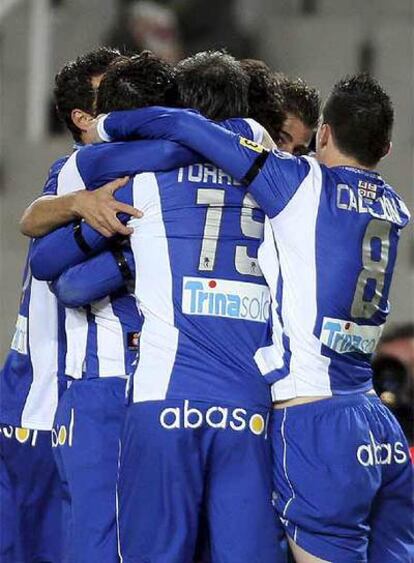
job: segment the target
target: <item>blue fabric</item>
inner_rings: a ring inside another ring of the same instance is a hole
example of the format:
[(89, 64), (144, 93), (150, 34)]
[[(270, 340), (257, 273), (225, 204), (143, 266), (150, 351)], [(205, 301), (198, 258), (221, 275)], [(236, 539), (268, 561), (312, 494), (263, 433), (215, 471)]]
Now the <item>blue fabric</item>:
[[(15, 349), (10, 348), (3, 367), (0, 371), (0, 423), (9, 424), (17, 427), (21, 426), (21, 417), (30, 389), (33, 379), (33, 372), (30, 354), (30, 348), (27, 335), (24, 336), (27, 346), (27, 354), (22, 353)], [(27, 319), (28, 324), (33, 319), (29, 319), (29, 311), (31, 295), (31, 287), (32, 275), (29, 266), (33, 245), (30, 243), (25, 265), (22, 282), (22, 290), (19, 311), (19, 315)], [(57, 187), (57, 179), (61, 169), (69, 157), (66, 156), (57, 160), (51, 167), (43, 189), (43, 195), (56, 195)], [(61, 370), (64, 366), (64, 359), (66, 348), (64, 335), (60, 329), (58, 357), (59, 375), (63, 375)], [(63, 307), (59, 307), (58, 313), (61, 320), (64, 316)], [(15, 336), (19, 337), (17, 330)]]
[(153, 171), (165, 171), (190, 164), (196, 161), (198, 157), (191, 151), (175, 143), (164, 141), (153, 142), (145, 141), (133, 141), (126, 143), (117, 143), (90, 145), (81, 148), (76, 154), (76, 159), (79, 172), (88, 190), (99, 188), (103, 184), (121, 177), (134, 175), (140, 172)]
[(96, 379), (74, 381), (63, 396), (58, 406), (52, 438), (56, 460), (64, 489), (66, 524), (68, 530), (67, 543), (64, 547), (64, 563), (118, 563), (118, 557), (116, 523), (116, 487), (119, 451), (119, 440), (125, 412), (125, 389), (126, 381), (120, 378), (102, 378)]
[(376, 396), (359, 394), (351, 396), (341, 396), (316, 402), (274, 411), (271, 432), (273, 448), (274, 487), (277, 495), (275, 505), (288, 534), (306, 551), (324, 560), (346, 563), (356, 562), (389, 563), (410, 561), (414, 553), (414, 532), (412, 521), (414, 507), (413, 494), (413, 473), (407, 443), (399, 425), (391, 413)]
[[(266, 438), (266, 425), (267, 411), (245, 411), (229, 408), (227, 418), (217, 405), (193, 401), (154, 401), (128, 406), (122, 441), (119, 487), (120, 540), (122, 557), (125, 563), (151, 562), (158, 563), (174, 562), (193, 563), (201, 511), (206, 515), (210, 538), (211, 560), (223, 563), (282, 563), (286, 560), (279, 543), (281, 532), (271, 504), (271, 464), (269, 442)], [(256, 430), (257, 435), (250, 429), (249, 424)]]
[(0, 430), (0, 563), (62, 563), (62, 489), (51, 447), (51, 431), (32, 431), (3, 425)]
[(123, 139), (125, 123), (129, 120), (128, 131), (149, 139), (161, 139), (174, 141), (189, 147), (230, 174), (238, 180), (243, 178), (261, 151), (259, 146), (250, 140), (245, 146), (240, 143), (240, 136), (234, 132), (234, 127), (227, 128), (203, 117), (197, 111), (160, 107), (156, 106), (122, 112), (113, 112), (106, 117), (104, 126), (107, 133), (112, 139)]
[[(174, 372), (168, 391), (169, 398), (215, 399), (228, 401), (236, 405), (259, 405), (264, 408), (270, 404), (270, 391), (253, 358), (257, 349), (269, 343), (267, 316), (269, 298), (265, 282), (257, 267), (256, 258), (261, 239), (260, 231), (265, 215), (250, 201), (245, 203), (246, 194), (230, 176), (207, 163), (156, 174), (173, 273), (174, 324), (179, 330), (179, 352), (175, 357)], [(32, 266), (35, 276), (46, 271), (56, 274), (72, 264), (76, 254), (82, 260), (82, 254), (70, 231), (63, 228), (36, 242)], [(199, 204), (200, 184), (207, 190), (210, 198), (217, 194), (225, 200), (220, 230), (220, 238), (214, 270), (203, 270), (204, 276), (200, 277), (200, 250), (208, 209), (206, 203)], [(100, 247), (108, 242), (87, 225), (82, 225), (82, 232), (89, 245)], [(116, 198), (129, 203), (133, 202), (132, 182), (116, 191)], [(213, 312), (187, 311), (197, 300), (199, 309), (206, 301), (206, 295)], [(201, 281), (189, 281), (184, 288), (184, 276), (195, 276)], [(252, 234), (244, 232), (244, 223), (255, 230)], [(237, 120), (243, 129), (247, 133), (245, 120)], [(246, 258), (236, 263), (238, 252)], [(186, 299), (186, 306), (175, 306)], [(208, 293), (211, 288), (217, 288), (217, 293)], [(240, 330), (235, 331), (236, 323), (240, 323)], [(228, 337), (229, 333), (234, 334), (233, 338)], [(92, 333), (90, 343), (94, 342)]]
[[(269, 387), (254, 361), (254, 355), (261, 346), (270, 343), (267, 323), (269, 296), (265, 281), (255, 263), (261, 241), (260, 235), (265, 216), (260, 209), (249, 209), (259, 236), (246, 236), (241, 222), (249, 212), (245, 203), (246, 193), (227, 175), (220, 177), (218, 170), (207, 163), (182, 168), (182, 181), (177, 182), (177, 171), (156, 174), (172, 274), (172, 300), (174, 307), (174, 325), (178, 330), (178, 349), (167, 393), (167, 398), (222, 401), (238, 406), (260, 406), (266, 408), (270, 403)], [(213, 270), (200, 270), (201, 245), (206, 222), (207, 205), (197, 203), (203, 188), (213, 199), (217, 194), (223, 196), (223, 210)], [(241, 250), (248, 257), (241, 272), (235, 258)], [(247, 294), (244, 283), (253, 292)], [(138, 298), (140, 279), (138, 274)], [(209, 308), (204, 306), (209, 299)]]
[[(76, 156), (79, 172), (88, 189), (96, 189), (106, 182), (127, 175), (131, 175), (146, 171), (165, 171), (197, 162), (200, 156), (177, 144), (166, 141), (149, 142), (145, 141), (125, 142), (86, 146), (79, 150)], [(30, 264), (34, 276), (38, 279), (52, 281), (64, 272), (67, 268), (85, 260), (87, 256), (73, 239), (73, 225), (67, 225), (35, 241)], [(89, 226), (82, 224), (82, 235), (95, 254), (104, 249), (107, 241)], [(134, 118), (136, 110), (111, 113), (107, 120), (122, 117), (124, 139), (134, 138)], [(244, 120), (234, 119), (222, 123), (230, 131), (238, 131), (247, 136), (253, 135), (250, 127)], [(118, 201), (131, 204), (133, 200), (131, 191), (132, 183), (130, 183), (116, 191), (115, 196)], [(119, 214), (119, 219), (126, 223), (130, 217), (124, 214)], [(57, 252), (63, 249), (64, 244), (65, 252)], [(226, 131), (220, 127), (219, 131)]]
[[(96, 189), (104, 183), (122, 176), (135, 174), (145, 171), (161, 171), (175, 168), (197, 162), (197, 155), (174, 143), (166, 144), (169, 148), (165, 151), (164, 146), (158, 142), (139, 141), (126, 143), (112, 143), (105, 145), (95, 145), (82, 148), (77, 154), (77, 162), (80, 173), (88, 189)], [(30, 264), (33, 274), (37, 279), (53, 281), (69, 267), (83, 261), (88, 257), (78, 245), (73, 237), (73, 225), (68, 225), (34, 241)], [(104, 249), (108, 240), (84, 223), (82, 229), (82, 235), (86, 242), (92, 249), (92, 253), (96, 254)], [(230, 135), (230, 131), (240, 130), (245, 135), (252, 135), (250, 127), (244, 120), (236, 119), (222, 123), (230, 130), (215, 126), (220, 131)], [(125, 186), (117, 190), (115, 196), (116, 200), (126, 203), (132, 204), (132, 183), (130, 182)], [(108, 120), (120, 115), (129, 122), (129, 115), (134, 116), (137, 110), (122, 112), (117, 112), (108, 116)], [(119, 219), (125, 223), (130, 218), (124, 214), (119, 214)], [(134, 136), (132, 131), (124, 136), (128, 138)], [(167, 153), (166, 162), (163, 161)]]
[[(110, 251), (105, 251), (100, 254), (65, 271), (56, 281), (52, 283), (51, 287), (60, 302), (67, 307), (74, 308), (87, 305), (92, 302), (100, 299), (125, 287), (125, 281), (122, 276), (121, 272), (113, 255)], [(135, 276), (135, 265), (132, 252), (130, 248), (124, 248), (122, 251), (133, 277)]]
[[(372, 388), (371, 355), (376, 339), (349, 334), (348, 320), (360, 325), (382, 326), (389, 312), (388, 296), (396, 259), (400, 230), (409, 223), (409, 214), (404, 204), (392, 188), (377, 173), (343, 166), (331, 168), (315, 165), (316, 171), (311, 171), (310, 160), (274, 150), (270, 154), (248, 189), (267, 216), (272, 219), (284, 210), (305, 180), (310, 182), (305, 186), (308, 191), (315, 190), (321, 196), (314, 203), (317, 213), (314, 235), (316, 259), (314, 266), (317, 295), (307, 295), (309, 299), (316, 300), (317, 316), (312, 335), (321, 340), (329, 333), (334, 341), (332, 345), (321, 344), (321, 355), (329, 358), (329, 384), (333, 394), (363, 392)], [(153, 107), (134, 110), (128, 118), (133, 121), (135, 134), (152, 139), (164, 139), (181, 143), (201, 154), (240, 181), (264, 149), (258, 145), (222, 128), (193, 111), (168, 108)], [(123, 115), (114, 112), (105, 119), (105, 131), (115, 139), (123, 129)], [(280, 223), (272, 222), (276, 246), (289, 224), (288, 209)], [(285, 240), (286, 270), (290, 267), (289, 256), (299, 255), (302, 249), (292, 241), (291, 247)], [(287, 375), (286, 364), (266, 378), (272, 384)], [(361, 291), (361, 317), (352, 314), (354, 297)], [(369, 304), (379, 295), (372, 314), (363, 316), (362, 305), (369, 311)], [(282, 300), (280, 304), (282, 311), (281, 324), (289, 317)], [(285, 360), (289, 359), (290, 351), (289, 342), (284, 338)], [(373, 226), (378, 234), (366, 237), (367, 229)], [(296, 229), (300, 234), (301, 225), (299, 220)], [(358, 349), (359, 344), (371, 349)], [(384, 225), (389, 227), (389, 233), (385, 232)], [(300, 271), (294, 271), (295, 275), (300, 276)], [(295, 327), (296, 332), (303, 327)], [(285, 273), (282, 268), (282, 280)]]
[[(383, 325), (386, 321), (390, 307), (388, 299), (392, 276), (394, 272), (401, 229), (407, 222), (407, 218), (401, 209), (402, 224), (393, 223), (390, 217), (387, 221), (391, 223), (388, 237), (383, 241), (374, 237), (370, 242), (372, 260), (378, 261), (378, 244), (388, 248), (388, 258), (384, 270), (384, 285), (376, 312), (369, 318), (358, 318), (352, 316), (352, 306), (359, 278), (364, 267), (362, 259), (365, 241), (365, 233), (373, 218), (370, 213), (358, 213), (338, 208), (337, 203), (341, 193), (343, 206), (349, 196), (357, 201), (360, 183), (369, 183), (376, 186), (377, 195), (385, 195), (388, 201), (393, 202), (398, 210), (400, 200), (392, 188), (386, 184), (379, 174), (347, 167), (338, 167), (330, 168), (322, 167), (322, 190), (316, 226), (317, 299), (318, 315), (314, 333), (319, 339), (324, 328), (324, 317), (349, 320), (365, 325)], [(340, 345), (334, 350), (322, 343), (321, 353), (330, 359), (329, 372), (330, 386), (334, 394), (338, 394), (367, 391), (372, 388), (372, 349), (365, 354), (351, 349), (346, 353), (340, 352)], [(370, 205), (373, 211), (379, 213), (382, 209), (381, 202), (377, 200)], [(366, 286), (375, 285), (375, 279), (368, 280)], [(373, 298), (372, 294), (363, 297), (368, 302)], [(339, 343), (341, 334), (336, 335)]]
[[(128, 131), (149, 139), (163, 139), (178, 142), (197, 152), (239, 180), (243, 179), (257, 158), (265, 150), (261, 146), (240, 136), (246, 133), (231, 127), (224, 127), (205, 118), (195, 111), (170, 108), (152, 107), (122, 112), (110, 113), (105, 120), (105, 130), (111, 138), (122, 140), (127, 116), (133, 126)], [(286, 153), (274, 150), (263, 166), (263, 174), (259, 174), (248, 188), (260, 206), (269, 217), (273, 217), (283, 209), (291, 199), (309, 171), (309, 165), (305, 158), (296, 157)]]
[[(105, 118), (104, 127), (106, 134), (114, 141), (125, 141), (142, 137), (141, 126), (140, 120), (142, 115), (140, 109), (134, 109), (132, 110), (118, 111), (112, 112)], [(231, 118), (220, 122), (220, 125), (226, 129), (239, 135), (243, 135), (249, 139), (253, 138), (252, 130), (248, 121), (238, 118)], [(182, 151), (181, 155), (188, 158), (187, 164), (192, 164), (198, 160), (194, 160), (196, 154), (176, 143), (164, 142), (164, 145), (160, 144), (160, 151), (173, 152), (177, 150), (177, 146), (181, 147)], [(196, 115), (200, 115), (196, 110), (186, 110)], [(177, 111), (171, 108), (165, 108), (173, 114)], [(159, 168), (160, 171), (169, 170), (165, 165), (163, 168)], [(183, 110), (178, 110), (179, 113)]]

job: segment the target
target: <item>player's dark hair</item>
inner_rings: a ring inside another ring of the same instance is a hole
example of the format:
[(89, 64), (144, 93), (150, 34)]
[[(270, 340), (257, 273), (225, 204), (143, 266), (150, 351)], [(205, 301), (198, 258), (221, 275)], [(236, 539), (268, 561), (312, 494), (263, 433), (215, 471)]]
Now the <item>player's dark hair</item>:
[(317, 128), (319, 118), (321, 101), (320, 100), (320, 95), (318, 90), (310, 86), (303, 80), (299, 78), (292, 79), (281, 73), (275, 73), (274, 77), (276, 81), (278, 90), (283, 100), (283, 109), (286, 113), (290, 113), (301, 120), (305, 125), (311, 129)]
[(276, 142), (279, 137), (280, 131), (286, 115), (282, 107), (283, 103), (283, 99), (278, 90), (276, 79), (272, 70), (262, 60), (248, 59), (244, 59), (240, 61), (243, 68), (248, 75), (250, 80), (248, 93), (249, 111), (249, 116), (259, 122)]
[(55, 77), (54, 96), (58, 115), (70, 131), (76, 141), (81, 141), (81, 130), (73, 123), (71, 114), (74, 109), (80, 109), (93, 115), (95, 106), (96, 92), (92, 84), (92, 78), (103, 74), (114, 60), (120, 56), (119, 50), (102, 47), (79, 57), (73, 61), (66, 64)]
[(249, 112), (248, 99), (249, 78), (239, 62), (233, 56), (221, 51), (206, 51), (198, 53), (179, 62), (176, 67), (176, 74), (179, 102), (182, 107), (190, 107), (198, 110), (205, 116), (211, 119), (219, 121), (235, 117), (247, 117)]
[(171, 65), (149, 51), (143, 52), (126, 60), (115, 62), (108, 70), (102, 80), (98, 90), (97, 99), (97, 113), (106, 113), (117, 110), (124, 110), (155, 105), (175, 105), (177, 96), (174, 75), (174, 70)]
[(387, 153), (390, 144), (394, 117), (393, 105), (390, 98), (379, 83), (372, 77), (365, 73), (346, 77), (335, 84), (323, 108), (323, 121), (331, 126), (334, 139), (339, 150), (345, 154), (354, 158), (364, 166), (373, 167)]

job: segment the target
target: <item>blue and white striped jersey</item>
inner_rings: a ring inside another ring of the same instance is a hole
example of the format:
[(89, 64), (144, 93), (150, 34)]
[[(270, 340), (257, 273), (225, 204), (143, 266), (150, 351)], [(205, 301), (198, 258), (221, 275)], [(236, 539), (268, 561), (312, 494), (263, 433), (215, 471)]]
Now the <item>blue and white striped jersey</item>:
[[(29, 266), (32, 244), (30, 244), (24, 272), (21, 299), (15, 333), (4, 365), (0, 373), (0, 422), (14, 426), (44, 430), (51, 430), (58, 399), (58, 374), (64, 372), (65, 336), (62, 330), (63, 308), (58, 306), (57, 300), (45, 282), (34, 279), (31, 275)], [(57, 177), (68, 156), (56, 161), (51, 168), (43, 190), (43, 195), (55, 195), (57, 191)]]
[[(268, 155), (262, 147), (229, 132), (192, 111), (157, 107), (134, 110), (134, 133), (146, 138), (165, 139), (180, 143), (198, 152), (240, 180), (249, 175), (248, 189), (268, 217), (264, 244), (260, 252), (260, 262), (273, 296), (273, 311), (280, 322), (274, 322), (273, 345), (256, 357), (260, 366), (264, 358), (274, 366), (268, 379), (273, 385), (273, 399), (280, 400), (301, 396), (327, 396), (368, 391), (372, 386), (371, 356), (376, 346), (389, 311), (388, 296), (396, 259), (401, 229), (408, 224), (410, 217), (406, 206), (392, 188), (375, 172), (341, 166), (330, 168), (321, 165), (313, 158), (300, 158), (275, 150)], [(123, 117), (114, 113), (105, 118), (105, 132), (117, 139), (118, 123)]]
[[(270, 388), (253, 358), (262, 345), (270, 344), (269, 317), (269, 291), (258, 265), (257, 254), (263, 235), (264, 216), (251, 196), (243, 192), (231, 176), (207, 162), (198, 162), (172, 171), (137, 175), (132, 182), (117, 191), (116, 197), (133, 205), (144, 212), (143, 218), (129, 223), (135, 230), (130, 239), (136, 266), (136, 294), (145, 319), (140, 340), (139, 363), (134, 377), (133, 398), (135, 402), (169, 399), (192, 399), (246, 407), (268, 407), (270, 403)], [(62, 266), (65, 252), (72, 257), (73, 235), (68, 229), (61, 229), (64, 239), (57, 231), (48, 236), (49, 246), (43, 241), (38, 241), (36, 258), (33, 262), (34, 270), (43, 277), (47, 255), (54, 256), (53, 248), (62, 247), (58, 260)], [(247, 135), (253, 135), (251, 126), (241, 119), (237, 128)], [(83, 234), (87, 243), (92, 246), (97, 240), (95, 233), (90, 240), (86, 235), (91, 229), (83, 224)]]
[(211, 401), (239, 406), (269, 406), (270, 397), (268, 385), (254, 362), (254, 355), (266, 342), (268, 334), (269, 292), (257, 262), (257, 253), (263, 234), (264, 217), (251, 196), (240, 190), (238, 183), (220, 169), (208, 163), (200, 163), (166, 173), (146, 174), (135, 177), (132, 189), (134, 206), (143, 211), (145, 217), (128, 223), (135, 228), (130, 240), (136, 265), (136, 291), (145, 319), (140, 342), (140, 359), (134, 377), (133, 402), (169, 399), (186, 399)]
[[(110, 377), (127, 377), (132, 373), (136, 360), (138, 348), (136, 335), (141, 331), (143, 318), (138, 308), (135, 296), (123, 290), (92, 303), (85, 307), (66, 309), (65, 325), (67, 344), (65, 375), (76, 379), (83, 378)], [(177, 145), (160, 142), (155, 146), (145, 141), (138, 141), (127, 143), (116, 143), (109, 145), (91, 145), (80, 148), (72, 154), (63, 167), (58, 178), (58, 194), (70, 193), (79, 189), (94, 189), (108, 181), (144, 170), (171, 169), (179, 161), (189, 159), (188, 152)]]
[[(15, 334), (4, 366), (0, 374), (0, 423), (42, 430), (52, 429), (58, 398), (58, 389), (65, 386), (65, 378), (130, 376), (135, 362), (138, 348), (136, 335), (141, 330), (142, 318), (138, 311), (134, 297), (121, 292), (92, 303), (86, 307), (71, 309), (61, 306), (47, 284), (32, 277), (29, 266), (32, 250), (31, 243), (24, 273), (22, 294)], [(78, 169), (75, 158), (80, 150), (76, 150), (71, 157), (65, 157), (56, 161), (51, 168), (42, 195), (62, 195), (85, 187), (82, 174), (87, 174), (89, 169), (82, 160)], [(133, 162), (128, 164), (130, 168), (118, 169), (116, 156), (110, 160), (100, 151), (99, 156), (107, 162), (113, 179), (135, 170), (157, 169), (164, 157), (161, 144), (155, 156), (145, 151), (145, 143), (140, 143), (138, 153), (145, 165), (139, 165), (136, 147)], [(168, 152), (170, 168), (175, 162), (175, 155), (181, 151), (177, 145), (178, 152)]]
[[(348, 167), (327, 168), (311, 158), (300, 159), (288, 158), (283, 153), (273, 152), (259, 179), (249, 188), (266, 211), (270, 220), (260, 258), (262, 266), (272, 263), (272, 257), (275, 253), (280, 265), (278, 277), (269, 272), (266, 278), (272, 291), (274, 303), (285, 337), (279, 330), (275, 337), (283, 351), (283, 366), (274, 373), (273, 396), (277, 400), (300, 396), (326, 396), (368, 391), (372, 388), (371, 356), (376, 347), (389, 311), (388, 297), (397, 254), (400, 231), (410, 220), (406, 206), (390, 186), (376, 173)], [(277, 188), (270, 188), (270, 179)]]
[[(135, 335), (140, 332), (143, 318), (138, 309), (135, 297), (123, 290), (83, 307), (65, 309), (66, 313), (65, 325), (67, 345), (65, 375), (76, 379), (83, 378), (110, 377), (127, 377), (131, 374), (138, 350)], [(96, 150), (89, 152), (87, 146), (72, 154), (63, 167), (58, 177), (58, 189), (60, 194), (70, 193), (78, 189), (86, 189), (85, 180), (89, 180), (91, 167), (95, 162), (90, 162), (89, 154), (96, 154)], [(102, 157), (110, 171), (106, 174), (109, 179), (113, 173), (114, 178), (124, 175), (131, 165), (128, 159), (124, 159), (120, 166), (114, 152), (113, 158)], [(141, 152), (141, 148), (135, 151), (133, 166), (139, 169), (139, 155), (145, 160), (145, 152)], [(88, 157), (84, 158), (85, 153)]]

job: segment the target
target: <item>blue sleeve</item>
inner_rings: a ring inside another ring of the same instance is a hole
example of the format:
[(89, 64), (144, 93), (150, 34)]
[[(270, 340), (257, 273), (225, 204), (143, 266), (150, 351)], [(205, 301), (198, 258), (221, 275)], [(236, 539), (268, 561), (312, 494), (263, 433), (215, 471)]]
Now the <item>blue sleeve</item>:
[[(101, 251), (107, 247), (111, 239), (106, 238), (84, 222), (80, 222), (80, 229), (81, 236), (89, 251), (85, 251), (79, 244), (75, 236), (74, 223), (62, 227), (43, 237), (37, 239), (33, 242), (30, 263), (31, 272), (36, 279), (48, 281), (53, 281), (67, 269), (82, 262), (91, 256)], [(132, 181), (129, 181), (127, 184), (115, 192), (114, 197), (119, 201), (133, 205)], [(129, 220), (129, 216), (124, 214), (119, 214), (119, 219), (125, 223)]]
[(54, 162), (49, 170), (47, 179), (44, 186), (42, 191), (42, 195), (57, 195), (57, 184), (58, 176), (63, 166), (66, 162), (70, 156), (66, 156), (59, 159)]
[[(135, 134), (152, 139), (165, 139), (180, 143), (197, 152), (246, 185), (246, 176), (266, 150), (260, 145), (232, 132), (205, 118), (195, 111), (160, 107), (149, 107), (127, 112), (111, 113), (105, 118), (104, 127), (107, 134), (113, 139), (123, 128), (118, 129), (119, 114), (129, 113), (129, 121), (133, 117)], [(282, 211), (293, 196), (309, 171), (310, 166), (306, 159), (275, 150), (273, 150), (260, 166), (254, 179), (247, 187), (265, 213), (271, 218)], [(125, 119), (121, 116), (121, 123)]]
[[(116, 259), (111, 251), (104, 251), (104, 252), (66, 270), (56, 281), (52, 283), (51, 287), (59, 300), (64, 306), (71, 308), (84, 306), (92, 302), (103, 298), (117, 291), (126, 287), (126, 282), (117, 263)], [(135, 265), (132, 252), (129, 247), (125, 247), (121, 251), (127, 263), (132, 276), (135, 277)]]
[(261, 171), (248, 187), (248, 191), (251, 193), (258, 204), (269, 218), (273, 218), (283, 210), (295, 194), (298, 189), (307, 176), (310, 170), (310, 164), (304, 157), (297, 157), (285, 152), (274, 149), (271, 153), (263, 166)]
[(232, 132), (243, 136), (249, 139), (254, 140), (254, 135), (252, 129), (246, 120), (241, 118), (233, 118), (220, 122), (220, 125), (226, 129)]
[[(136, 110), (127, 110), (123, 111), (116, 111), (109, 114), (105, 118), (103, 127), (107, 136), (113, 141), (126, 141), (130, 139), (136, 138), (141, 136), (139, 125), (137, 122), (137, 116), (140, 117)], [(241, 135), (249, 139), (253, 139), (254, 135), (252, 129), (247, 121), (242, 118), (231, 118), (220, 123), (221, 126), (230, 131)], [(194, 163), (194, 159), (191, 162), (180, 164), (176, 167)], [(170, 142), (175, 147), (177, 147), (177, 143)], [(100, 147), (108, 145), (102, 145), (95, 145)], [(187, 157), (191, 159), (190, 152)], [(140, 141), (142, 144), (146, 141)], [(86, 147), (84, 151), (89, 150)], [(194, 157), (194, 152), (192, 155)]]
[(144, 172), (167, 171), (197, 162), (201, 158), (189, 149), (179, 144), (168, 141), (145, 141), (141, 140), (121, 143), (108, 143), (96, 145), (91, 145), (81, 148), (76, 155), (77, 167), (87, 189), (95, 189), (108, 182), (124, 176), (130, 176)]

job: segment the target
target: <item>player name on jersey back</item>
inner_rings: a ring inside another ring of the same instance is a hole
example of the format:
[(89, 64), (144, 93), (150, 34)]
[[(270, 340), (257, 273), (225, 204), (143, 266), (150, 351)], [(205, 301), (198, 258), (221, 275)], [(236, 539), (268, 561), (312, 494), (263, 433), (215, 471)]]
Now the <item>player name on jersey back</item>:
[(206, 183), (211, 184), (241, 186), (241, 184), (226, 172), (210, 163), (198, 163), (196, 164), (179, 168), (178, 172), (177, 181), (180, 183), (184, 182), (201, 183)]

